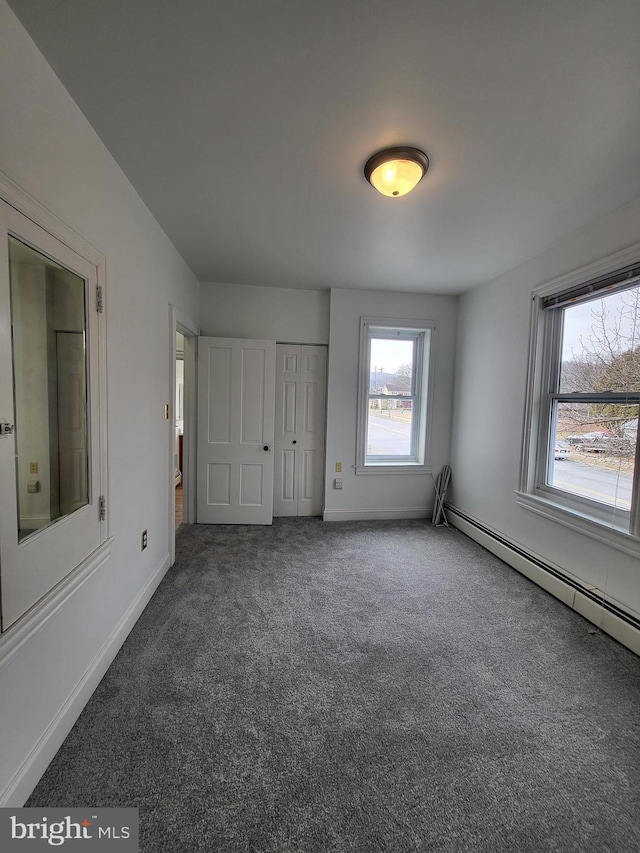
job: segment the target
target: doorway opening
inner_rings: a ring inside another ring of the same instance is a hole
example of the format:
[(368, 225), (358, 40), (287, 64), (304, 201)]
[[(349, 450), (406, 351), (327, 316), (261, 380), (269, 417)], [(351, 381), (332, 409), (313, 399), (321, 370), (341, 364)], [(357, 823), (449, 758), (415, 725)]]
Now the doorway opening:
[(196, 463), (196, 359), (198, 326), (170, 305), (170, 319), (171, 349), (169, 436), (170, 453), (169, 478), (169, 549), (171, 565), (175, 560), (175, 534), (180, 525), (195, 523)]
[(174, 404), (175, 420), (174, 472), (175, 494), (174, 506), (175, 510), (175, 525), (176, 531), (183, 522), (183, 473), (184, 463), (184, 348), (185, 336), (178, 330), (176, 336), (176, 361), (175, 365), (176, 377)]

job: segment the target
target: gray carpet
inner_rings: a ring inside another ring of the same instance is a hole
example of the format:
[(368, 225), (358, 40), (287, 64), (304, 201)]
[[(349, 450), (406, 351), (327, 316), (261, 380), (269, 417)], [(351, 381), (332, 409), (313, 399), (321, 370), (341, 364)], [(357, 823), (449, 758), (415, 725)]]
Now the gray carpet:
[(416, 851), (616, 851), (640, 851), (640, 659), (459, 533), (417, 522), (324, 524), (316, 519), (279, 519), (270, 527), (182, 527), (177, 537), (178, 558), (29, 801), (32, 806), (135, 806), (140, 808), (142, 851), (242, 851), (246, 853)]

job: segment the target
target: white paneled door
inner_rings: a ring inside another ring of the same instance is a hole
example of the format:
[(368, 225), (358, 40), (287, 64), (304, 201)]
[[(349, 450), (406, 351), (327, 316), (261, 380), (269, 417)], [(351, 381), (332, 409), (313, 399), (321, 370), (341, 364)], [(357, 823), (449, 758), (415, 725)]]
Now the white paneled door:
[(275, 356), (275, 342), (250, 340), (200, 337), (198, 349), (198, 386), (197, 523), (272, 524), (273, 511)]
[(305, 516), (321, 515), (323, 491), (326, 378), (326, 348), (322, 346), (294, 345), (279, 344), (276, 348), (277, 357), (276, 372), (276, 412), (274, 516)]

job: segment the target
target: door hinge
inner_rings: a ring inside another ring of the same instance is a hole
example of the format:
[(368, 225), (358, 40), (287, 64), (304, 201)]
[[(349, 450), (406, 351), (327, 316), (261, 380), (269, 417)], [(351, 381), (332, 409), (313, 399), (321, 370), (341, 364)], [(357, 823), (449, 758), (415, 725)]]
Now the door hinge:
[(106, 520), (106, 500), (104, 496), (100, 496), (98, 501), (99, 511), (99, 517), (100, 521)]
[(98, 313), (102, 313), (104, 308), (103, 293), (103, 287), (99, 285), (96, 288), (96, 310)]

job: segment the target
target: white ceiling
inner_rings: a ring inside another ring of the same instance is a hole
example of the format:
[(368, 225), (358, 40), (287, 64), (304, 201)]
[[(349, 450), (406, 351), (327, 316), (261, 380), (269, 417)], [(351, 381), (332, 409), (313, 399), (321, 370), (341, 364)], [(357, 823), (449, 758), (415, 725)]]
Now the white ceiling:
[[(359, 287), (455, 294), (496, 276), (601, 215), (640, 195), (640, 1), (631, 0), (108, 0), (8, 0), (15, 12), (199, 280), (304, 288)], [(432, 160), (429, 174), (412, 194), (399, 200), (381, 197), (366, 183), (361, 169), (372, 152), (393, 143), (422, 147)]]

